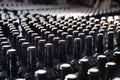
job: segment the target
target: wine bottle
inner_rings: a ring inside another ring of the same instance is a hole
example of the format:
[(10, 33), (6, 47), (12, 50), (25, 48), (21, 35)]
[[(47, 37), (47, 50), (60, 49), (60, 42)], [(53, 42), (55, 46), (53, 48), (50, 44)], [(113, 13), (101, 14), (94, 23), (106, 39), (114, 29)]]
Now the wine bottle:
[(45, 68), (47, 71), (47, 78), (51, 80), (53, 80), (57, 78), (57, 73), (58, 72), (54, 71), (53, 64), (53, 49), (54, 51), (53, 44), (51, 43), (46, 43), (45, 46)]
[(113, 59), (114, 47), (114, 32), (113, 31), (109, 31), (108, 34), (108, 41), (107, 39), (108, 44), (107, 51), (105, 53), (109, 58), (110, 61), (114, 60)]
[(48, 67), (53, 67), (53, 47), (52, 43), (46, 43), (45, 46), (45, 53), (46, 61), (45, 66)]
[(100, 80), (99, 69), (95, 68), (90, 68), (88, 71), (88, 80)]
[(96, 46), (97, 42), (96, 37), (96, 35), (95, 31), (90, 31), (89, 34), (90, 35), (93, 37), (93, 43), (94, 41), (93, 46), (93, 52), (95, 52), (97, 44)]
[(27, 33), (27, 39), (31, 44), (31, 38), (32, 40), (31, 36), (33, 32), (34, 34), (34, 31), (33, 30), (29, 30)]
[(55, 66), (59, 63), (59, 54), (58, 49), (59, 51), (59, 45), (58, 47), (60, 38), (58, 37), (54, 37), (53, 40), (54, 53), (53, 56), (53, 62)]
[(79, 31), (75, 30), (73, 32), (73, 38), (77, 38), (78, 36), (78, 32)]
[(105, 80), (105, 66), (108, 60), (106, 56), (104, 55), (98, 55), (97, 58), (97, 68), (99, 69), (100, 75), (101, 80)]
[(78, 63), (79, 59), (82, 58), (81, 55), (82, 51), (81, 53), (81, 43), (82, 43), (80, 38), (74, 38), (74, 45), (73, 49), (74, 53), (74, 58), (70, 63), (72, 66), (75, 72), (79, 71), (78, 70), (78, 66), (79, 68)]
[(9, 79), (15, 79), (17, 76), (17, 59), (16, 50), (14, 49), (11, 49), (7, 50), (7, 55), (6, 53), (7, 60), (6, 58), (7, 64), (6, 63), (7, 66), (7, 72)]
[(98, 33), (97, 36), (97, 50), (95, 56), (102, 55), (104, 54), (104, 49), (105, 51), (104, 46), (104, 37), (103, 33)]
[(6, 65), (7, 63), (7, 59), (6, 54), (7, 50), (11, 49), (11, 45), (4, 45), (2, 46), (1, 55), (2, 67), (3, 71), (6, 71), (7, 67), (7, 65)]
[(38, 36), (38, 33), (32, 33), (31, 36), (31, 45), (34, 45), (34, 41), (36, 36)]
[(37, 48), (38, 52), (38, 55), (37, 53), (38, 59), (37, 64), (37, 68), (40, 69), (44, 67), (45, 67), (45, 48), (44, 47), (46, 43), (46, 40), (44, 39), (42, 39), (38, 41), (38, 50)]
[(34, 76), (37, 78), (34, 80), (47, 80), (47, 71), (43, 69), (38, 69), (40, 70), (36, 70), (34, 74)]
[(82, 42), (80, 38), (74, 38), (74, 59), (78, 59), (77, 60), (81, 58), (81, 46)]
[(7, 41), (2, 41), (0, 44), (0, 51), (2, 47), (4, 45), (9, 45), (9, 42)]
[(60, 80), (64, 80), (66, 75), (72, 73), (72, 69), (71, 65), (67, 63), (64, 63), (60, 65)]
[(83, 59), (80, 59), (78, 63), (79, 65), (78, 69), (79, 75), (79, 80), (87, 80), (87, 72), (89, 68), (89, 60), (85, 58), (81, 58)]
[(36, 69), (36, 47), (34, 46), (29, 46), (27, 49), (27, 66), (28, 72), (34, 72)]
[(53, 43), (53, 38), (56, 36), (53, 34), (49, 34), (48, 37), (48, 41), (49, 43)]
[(119, 68), (120, 60), (120, 52), (118, 51), (117, 51), (113, 53), (114, 60), (113, 60), (118, 66)]
[[(19, 34), (19, 32), (14, 32), (13, 35), (13, 43), (12, 44), (13, 48), (16, 48), (17, 47), (15, 43), (16, 43), (16, 38)], [(11, 40), (11, 42), (12, 42), (12, 41)]]
[(71, 35), (67, 35), (66, 38), (66, 43), (67, 47), (66, 45), (67, 49), (67, 62), (69, 63), (70, 60), (71, 62), (74, 58), (73, 49), (73, 36)]
[(112, 80), (115, 75), (114, 72), (115, 74), (116, 67), (116, 63), (114, 62), (107, 62), (105, 66), (106, 68), (105, 72), (106, 70), (105, 79), (106, 80)]
[(88, 56), (92, 56), (93, 54), (93, 37), (91, 35), (87, 35), (89, 36), (86, 36), (86, 48), (85, 52), (86, 50), (85, 55)]
[(66, 36), (68, 35), (68, 32), (63, 32), (62, 35), (62, 39), (65, 40), (66, 40)]
[(63, 31), (64, 30), (59, 29), (57, 31), (57, 36), (59, 37), (63, 36), (61, 35)]
[(120, 30), (117, 30), (116, 35), (116, 47), (115, 51), (119, 51), (120, 49), (120, 41), (119, 43), (120, 39)]
[(83, 29), (83, 33), (85, 34), (86, 37), (89, 33), (89, 30), (87, 29)]
[(72, 28), (68, 28), (67, 31), (69, 35), (72, 35), (73, 31), (73, 29)]
[(21, 56), (22, 60), (22, 65), (23, 67), (27, 67), (27, 49), (30, 45), (30, 43), (28, 42), (23, 42), (22, 45), (21, 53), (22, 57)]
[(57, 35), (57, 32), (58, 28), (57, 27), (53, 27), (51, 31), (52, 31), (53, 34)]
[(46, 31), (44, 34), (44, 37), (47, 42), (48, 42), (48, 36), (51, 32), (50, 31)]
[(85, 49), (85, 43), (86, 45), (85, 41), (86, 43), (85, 38), (85, 34), (83, 33), (79, 33), (78, 36), (81, 40), (82, 41), (81, 46), (81, 52), (82, 50), (81, 57), (85, 56), (84, 55)]
[(59, 63), (66, 63), (67, 61), (67, 54), (66, 41), (64, 40), (59, 40), (59, 48), (58, 52), (59, 56)]
[[(37, 36), (35, 37), (34, 38), (34, 47), (35, 45), (37, 49), (38, 47), (38, 43), (41, 38), (41, 36)], [(38, 53), (38, 50), (37, 51)]]
[(22, 57), (21, 59), (22, 56), (21, 52), (22, 50), (22, 43), (27, 41), (26, 40), (25, 38), (20, 38), (22, 39), (19, 39), (18, 43), (17, 47), (18, 46), (17, 50), (18, 48), (17, 52), (19, 57), (20, 63), (22, 60), (21, 61)]

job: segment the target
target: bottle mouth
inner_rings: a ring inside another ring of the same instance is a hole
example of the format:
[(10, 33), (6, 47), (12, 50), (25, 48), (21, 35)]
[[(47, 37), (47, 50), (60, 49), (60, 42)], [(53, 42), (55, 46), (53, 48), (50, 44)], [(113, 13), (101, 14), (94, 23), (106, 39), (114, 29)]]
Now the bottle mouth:
[(19, 79), (14, 79), (17, 80), (26, 80), (22, 78), (17, 78)]
[(44, 70), (40, 69), (42, 70), (39, 70), (35, 71), (35, 76), (37, 76), (39, 74), (44, 74), (48, 71)]
[(88, 62), (88, 60), (89, 59), (83, 58), (78, 61), (80, 62)]
[(117, 65), (116, 64), (115, 62), (108, 62), (107, 64), (106, 62), (106, 67), (113, 66)]
[(71, 65), (67, 63), (63, 63), (65, 64), (60, 65), (60, 69), (65, 68), (69, 68)]
[(117, 77), (112, 80), (120, 80), (120, 77)]
[(88, 74), (94, 74), (99, 72), (100, 71), (96, 68), (92, 68), (88, 70)]
[(97, 60), (101, 59), (102, 57), (102, 59), (107, 57), (104, 55), (98, 55)]
[(76, 79), (78, 77), (74, 74), (68, 74), (65, 78), (65, 80), (70, 79)]

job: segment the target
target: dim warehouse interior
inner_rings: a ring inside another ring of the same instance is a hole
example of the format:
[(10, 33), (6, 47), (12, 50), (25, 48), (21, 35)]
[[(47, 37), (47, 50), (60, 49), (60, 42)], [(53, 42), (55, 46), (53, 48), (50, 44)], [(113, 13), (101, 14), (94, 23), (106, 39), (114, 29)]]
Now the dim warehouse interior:
[(120, 80), (120, 0), (0, 0), (0, 80)]

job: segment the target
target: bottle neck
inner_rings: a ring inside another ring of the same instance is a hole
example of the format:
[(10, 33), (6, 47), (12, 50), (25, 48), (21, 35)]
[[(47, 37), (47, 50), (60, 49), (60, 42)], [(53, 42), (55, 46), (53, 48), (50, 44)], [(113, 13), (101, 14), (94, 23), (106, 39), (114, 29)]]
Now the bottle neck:
[(103, 34), (100, 35), (100, 33), (97, 38), (97, 53), (102, 54), (100, 53), (104, 53), (104, 45)]
[(92, 56), (93, 54), (93, 41), (92, 36), (87, 36), (86, 39), (86, 56)]
[(59, 55), (59, 61), (60, 63), (64, 63), (67, 62), (67, 54), (66, 41), (64, 40), (59, 40), (59, 47), (58, 51)]
[(46, 61), (45, 66), (47, 67), (51, 67), (52, 69), (53, 65), (53, 47), (52, 43), (46, 43), (45, 46), (45, 54), (46, 58), (45, 59)]
[(114, 50), (114, 33), (110, 31), (109, 33), (108, 31), (108, 50)]
[(74, 58), (76, 59), (80, 59), (81, 57), (81, 53), (80, 55), (81, 51), (81, 39), (79, 38), (75, 38), (74, 41)]
[(118, 30), (117, 33), (116, 38), (117, 46), (120, 50), (120, 30)]

